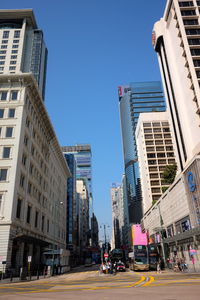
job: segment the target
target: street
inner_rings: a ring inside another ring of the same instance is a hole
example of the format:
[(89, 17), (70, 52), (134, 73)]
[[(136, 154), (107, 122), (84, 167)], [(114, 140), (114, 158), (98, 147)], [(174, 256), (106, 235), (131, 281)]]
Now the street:
[(194, 300), (199, 299), (200, 289), (200, 274), (190, 273), (177, 273), (165, 271), (160, 274), (156, 274), (156, 272), (121, 272), (114, 275), (109, 275), (100, 274), (96, 267), (92, 267), (90, 268), (84, 268), (59, 276), (42, 279), (36, 281), (15, 283), (0, 284), (0, 299), (16, 299), (55, 299), (59, 297), (59, 299), (122, 299), (122, 297), (131, 297), (131, 299), (141, 300), (139, 299), (170, 300), (187, 299)]

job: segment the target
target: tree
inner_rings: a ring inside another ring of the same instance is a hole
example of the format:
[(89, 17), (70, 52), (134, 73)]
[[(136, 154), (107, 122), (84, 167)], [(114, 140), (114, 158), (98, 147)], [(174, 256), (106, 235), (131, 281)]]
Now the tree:
[(176, 175), (177, 169), (177, 165), (175, 164), (171, 165), (166, 165), (165, 169), (163, 173), (163, 178), (165, 182), (165, 183), (170, 184), (172, 184), (174, 181)]

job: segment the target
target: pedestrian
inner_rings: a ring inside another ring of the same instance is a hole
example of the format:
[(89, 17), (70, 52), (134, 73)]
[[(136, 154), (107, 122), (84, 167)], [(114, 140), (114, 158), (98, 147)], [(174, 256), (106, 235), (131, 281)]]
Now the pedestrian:
[(157, 262), (157, 273), (161, 273), (161, 263), (160, 258)]
[(181, 262), (179, 258), (177, 258), (177, 264), (179, 271), (183, 271), (181, 269)]
[(103, 273), (106, 274), (106, 266), (104, 262), (102, 265), (102, 267)]

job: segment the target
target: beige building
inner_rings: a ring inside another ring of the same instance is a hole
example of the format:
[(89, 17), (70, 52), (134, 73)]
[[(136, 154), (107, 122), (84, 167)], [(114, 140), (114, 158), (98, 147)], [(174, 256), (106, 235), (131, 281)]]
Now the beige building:
[[(37, 270), (42, 271), (45, 265), (61, 264), (68, 268), (69, 252), (66, 251), (66, 203), (67, 179), (70, 173), (46, 110), (42, 96), (44, 92), (43, 88), (45, 84), (45, 64), (43, 54), (43, 44), (36, 25), (33, 10), (11, 10), (9, 11), (0, 11), (0, 122), (0, 270), (3, 269), (2, 261), (6, 269), (11, 269), (14, 273), (19, 274), (19, 268), (26, 268), (29, 260), (33, 272)], [(33, 61), (35, 54), (43, 66), (37, 64), (37, 59)], [(41, 86), (36, 76), (36, 72), (42, 80)], [(40, 44), (37, 48), (36, 43)]]
[(143, 201), (143, 211), (144, 213), (160, 198), (163, 193), (162, 187), (170, 186), (164, 182), (162, 175), (166, 165), (171, 165), (176, 163), (174, 155), (174, 151), (167, 113), (165, 112), (155, 112), (153, 113), (142, 113), (139, 118), (136, 130), (136, 137), (138, 156), (139, 166), (141, 177), (141, 182)]

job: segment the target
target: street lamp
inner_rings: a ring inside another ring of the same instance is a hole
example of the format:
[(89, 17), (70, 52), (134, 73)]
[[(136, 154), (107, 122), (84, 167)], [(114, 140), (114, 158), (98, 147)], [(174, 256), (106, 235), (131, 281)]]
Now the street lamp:
[[(108, 246), (106, 232), (106, 228), (110, 228), (111, 227), (107, 224), (103, 224), (99, 227), (104, 229), (104, 238), (105, 252), (108, 253)], [(101, 257), (102, 263), (103, 261), (103, 245), (102, 243), (102, 248), (101, 255), (102, 253)]]
[(164, 265), (166, 265), (166, 260), (165, 255), (164, 244), (163, 240), (162, 231), (164, 229), (163, 224), (164, 224), (161, 213), (160, 209), (160, 205), (156, 206), (155, 208), (159, 210), (160, 226), (161, 227), (158, 227), (154, 228), (154, 232), (159, 232), (160, 236), (160, 241), (162, 252), (163, 257)]
[[(53, 249), (52, 264), (52, 276), (54, 276), (54, 270), (55, 256), (55, 250), (56, 252), (55, 245), (56, 231), (56, 226), (55, 217), (54, 219), (54, 236)], [(59, 205), (61, 205), (59, 207), (64, 204), (63, 201), (59, 201)], [(58, 256), (58, 253), (57, 254)]]

